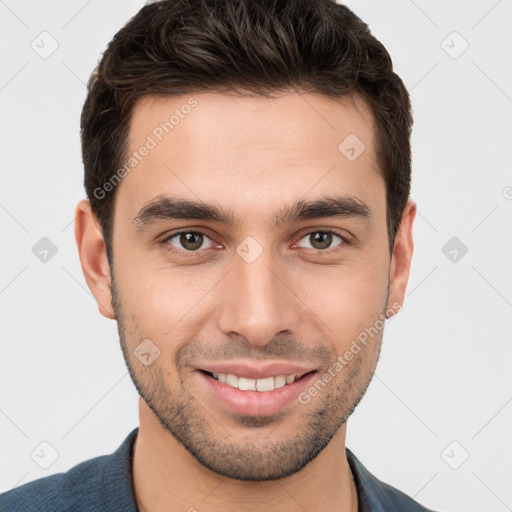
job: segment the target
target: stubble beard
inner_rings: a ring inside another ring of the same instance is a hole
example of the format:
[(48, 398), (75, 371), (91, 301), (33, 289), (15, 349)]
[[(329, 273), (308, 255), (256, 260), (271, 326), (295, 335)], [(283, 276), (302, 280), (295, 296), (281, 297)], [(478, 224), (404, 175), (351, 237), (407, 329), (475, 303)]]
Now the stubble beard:
[[(115, 311), (122, 351), (132, 380), (139, 394), (155, 415), (161, 426), (179, 442), (205, 467), (222, 476), (247, 481), (265, 481), (283, 478), (299, 471), (318, 455), (328, 444), (339, 429), (344, 425), (363, 397), (373, 377), (380, 352), (382, 333), (379, 338), (372, 341), (373, 346), (368, 345), (323, 389), (306, 405), (298, 403), (293, 408), (301, 408), (299, 421), (287, 428), (291, 435), (283, 439), (282, 435), (272, 442), (272, 432), (287, 421), (288, 415), (284, 413), (268, 416), (233, 416), (242, 429), (238, 428), (236, 437), (222, 424), (222, 420), (213, 417), (206, 405), (202, 404), (183, 381), (179, 382), (157, 360), (148, 367), (143, 366), (133, 353), (140, 340), (136, 335), (136, 326), (128, 326), (112, 274), (112, 303)], [(248, 436), (238, 435), (244, 428)], [(316, 378), (321, 379), (323, 371)]]

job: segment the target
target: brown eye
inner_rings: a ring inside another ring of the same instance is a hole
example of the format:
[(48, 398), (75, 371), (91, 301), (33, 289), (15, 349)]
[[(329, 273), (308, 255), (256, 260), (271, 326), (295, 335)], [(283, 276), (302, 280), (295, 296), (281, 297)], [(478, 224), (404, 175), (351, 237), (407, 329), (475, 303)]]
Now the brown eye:
[[(203, 244), (208, 237), (202, 233), (193, 231), (188, 232), (179, 232), (172, 235), (164, 241), (174, 248), (179, 250), (191, 252), (196, 251), (201, 248)], [(179, 245), (175, 245), (177, 240), (178, 244)]]
[(318, 232), (311, 235), (310, 236), (311, 245), (317, 249), (324, 249), (329, 248), (332, 242), (332, 238), (333, 238), (331, 233), (323, 232)]
[[(317, 232), (312, 232), (303, 237), (301, 240), (307, 240), (309, 246), (306, 245), (307, 248), (315, 249), (320, 251), (333, 248), (344, 243), (345, 239), (340, 235), (332, 231), (315, 231)], [(333, 241), (337, 238), (340, 242), (333, 246)]]
[(203, 242), (203, 236), (198, 233), (184, 233), (179, 236), (179, 241), (185, 249), (190, 250), (196, 250), (200, 248)]

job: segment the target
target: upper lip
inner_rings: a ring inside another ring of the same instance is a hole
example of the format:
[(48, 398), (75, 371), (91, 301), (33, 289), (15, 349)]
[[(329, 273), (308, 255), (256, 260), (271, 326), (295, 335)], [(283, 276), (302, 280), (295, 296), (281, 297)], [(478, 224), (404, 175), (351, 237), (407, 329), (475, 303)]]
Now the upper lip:
[(226, 362), (214, 362), (197, 365), (197, 369), (212, 373), (218, 373), (233, 374), (239, 377), (243, 377), (253, 379), (260, 379), (268, 377), (274, 377), (280, 375), (290, 375), (295, 374), (299, 378), (305, 374), (315, 370), (316, 368), (309, 366), (295, 363), (279, 362), (275, 361), (271, 362), (267, 361), (254, 362), (242, 361), (236, 362), (232, 361)]

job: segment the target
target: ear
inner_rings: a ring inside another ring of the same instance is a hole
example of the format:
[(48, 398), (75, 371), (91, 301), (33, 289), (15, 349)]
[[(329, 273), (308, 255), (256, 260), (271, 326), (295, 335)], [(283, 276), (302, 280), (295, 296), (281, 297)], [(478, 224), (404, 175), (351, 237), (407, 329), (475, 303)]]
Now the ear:
[(90, 202), (84, 199), (78, 203), (75, 213), (75, 237), (77, 245), (83, 273), (88, 286), (96, 300), (100, 313), (107, 318), (111, 319), (115, 319), (115, 313), (112, 305), (111, 284), (111, 278), (105, 246), (101, 229), (98, 221), (91, 209)]
[(414, 246), (413, 241), (413, 224), (416, 213), (416, 205), (413, 201), (409, 199), (404, 209), (399, 227), (395, 238), (393, 251), (390, 268), (388, 304), (387, 305), (388, 311), (393, 310), (398, 310), (396, 304), (403, 305), (405, 298), (405, 292), (409, 277), (410, 269)]

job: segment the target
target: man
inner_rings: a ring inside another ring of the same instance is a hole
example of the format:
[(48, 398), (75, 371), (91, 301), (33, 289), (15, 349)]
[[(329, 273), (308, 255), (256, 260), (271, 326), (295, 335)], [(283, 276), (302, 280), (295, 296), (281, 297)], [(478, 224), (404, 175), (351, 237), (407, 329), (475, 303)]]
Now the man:
[(412, 122), (408, 92), (394, 71), (387, 51), (350, 10), (330, 0), (166, 0), (144, 6), (114, 37), (90, 81), (81, 120), (86, 196), (77, 207), (75, 233), (84, 276), (103, 316), (117, 320), (123, 354), (140, 398), (140, 424), (113, 455), (91, 459), (63, 473), (32, 482), (1, 495), (2, 511), (269, 511), (425, 511), (425, 507), (373, 476), (345, 445), (347, 419), (361, 400), (373, 376), (379, 356), (385, 319), (397, 313), (403, 303), (413, 250), (412, 231), (416, 205), (410, 199), (410, 134)]

